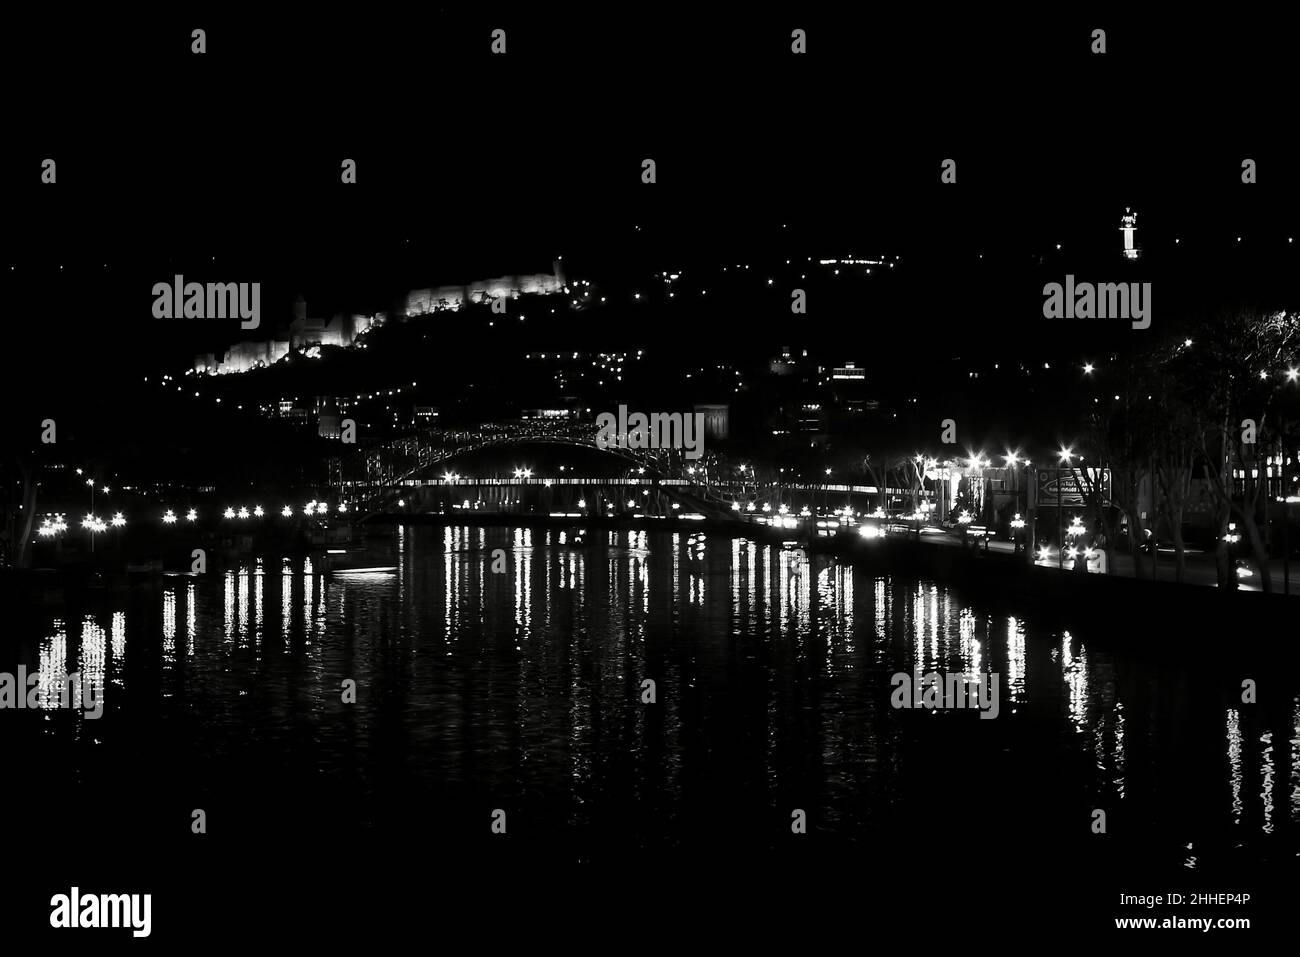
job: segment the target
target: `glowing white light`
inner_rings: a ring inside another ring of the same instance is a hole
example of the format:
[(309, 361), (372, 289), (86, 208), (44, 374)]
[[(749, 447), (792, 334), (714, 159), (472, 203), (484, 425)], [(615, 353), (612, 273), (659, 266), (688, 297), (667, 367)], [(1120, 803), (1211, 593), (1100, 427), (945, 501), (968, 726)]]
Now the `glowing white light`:
[(282, 508), (281, 513), (282, 517), (287, 518), (293, 516), (293, 510), (291, 506), (287, 505)]
[(227, 507), (223, 513), (223, 517), (227, 519), (231, 519), (235, 517), (235, 512), (233, 508)]
[(254, 516), (259, 517), (263, 517), (264, 513), (264, 509), (259, 505), (253, 509)]
[(328, 511), (328, 507), (327, 503), (322, 502), (318, 503), (316, 511), (320, 515), (325, 515)]
[(192, 522), (197, 520), (197, 512), (194, 508), (190, 508), (186, 514), (186, 520)]
[(172, 509), (167, 509), (162, 519), (163, 523), (168, 524), (172, 524), (177, 521), (177, 517)]
[(348, 509), (347, 503), (340, 503), (338, 507), (339, 514), (346, 513)]
[(116, 512), (110, 523), (115, 527), (124, 527), (126, 524), (126, 520), (121, 512)]

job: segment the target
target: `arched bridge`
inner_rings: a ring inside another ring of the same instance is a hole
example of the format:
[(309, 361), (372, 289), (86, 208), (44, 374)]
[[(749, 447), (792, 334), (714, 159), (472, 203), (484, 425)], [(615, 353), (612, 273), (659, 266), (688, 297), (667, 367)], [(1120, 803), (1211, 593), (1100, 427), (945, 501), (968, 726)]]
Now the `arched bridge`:
[[(336, 497), (349, 503), (355, 521), (395, 508), (398, 502), (437, 487), (449, 494), (457, 485), (491, 489), (545, 487), (559, 503), (579, 501), (578, 493), (566, 496), (564, 489), (595, 488), (603, 503), (594, 506), (601, 511), (614, 502), (630, 507), (639, 494), (663, 505), (714, 516), (750, 511), (766, 503), (775, 508), (785, 499), (798, 499), (814, 508), (830, 508), (832, 495), (839, 506), (855, 500), (857, 507), (874, 507), (889, 497), (902, 498), (907, 490), (855, 485), (790, 483), (774, 475), (760, 479), (752, 466), (733, 462), (711, 450), (700, 459), (688, 459), (681, 450), (600, 447), (595, 426), (589, 422), (526, 419), (476, 425), (460, 429), (428, 429), (392, 440), (358, 446), (355, 451), (333, 458), (329, 464), (329, 483)], [(516, 475), (515, 479), (461, 479), (450, 466), (459, 457), (486, 450), (539, 443), (597, 450), (620, 461), (627, 468), (620, 477), (593, 477)], [(490, 492), (499, 501), (504, 493)]]
[[(590, 423), (561, 420), (521, 420), (509, 422), (488, 423), (464, 429), (430, 429), (389, 441), (359, 446), (355, 452), (333, 458), (329, 464), (330, 487), (352, 503), (358, 520), (384, 510), (400, 499), (405, 490), (436, 483), (450, 461), (466, 455), (495, 448), (541, 443), (595, 450), (619, 459), (636, 472), (642, 484), (660, 485), (666, 480), (679, 496), (692, 498), (694, 467), (680, 450), (636, 449), (617, 446), (602, 447), (597, 441), (597, 429)], [(711, 504), (703, 494), (695, 504), (711, 510), (722, 504), (720, 500)]]

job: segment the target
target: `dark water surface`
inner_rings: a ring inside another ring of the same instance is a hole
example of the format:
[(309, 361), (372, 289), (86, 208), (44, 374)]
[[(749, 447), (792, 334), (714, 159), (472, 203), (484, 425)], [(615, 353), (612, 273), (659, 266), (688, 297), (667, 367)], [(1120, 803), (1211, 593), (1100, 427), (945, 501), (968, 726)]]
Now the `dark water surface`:
[[(253, 865), (311, 848), (324, 859), (359, 848), (434, 848), (439, 859), (526, 863), (714, 862), (849, 867), (864, 881), (929, 874), (950, 889), (990, 880), (1089, 882), (1102, 896), (1158, 891), (1153, 874), (1206, 892), (1241, 888), (1263, 869), (1294, 864), (1300, 797), (1300, 689), (1290, 673), (1242, 674), (1213, 660), (1167, 660), (1125, 652), (1120, 612), (1106, 642), (987, 609), (942, 584), (877, 576), (830, 558), (715, 535), (593, 531), (576, 547), (572, 532), (422, 526), (397, 530), (372, 556), (397, 571), (323, 575), (302, 558), (249, 560), (229, 570), (22, 619), (4, 644), (0, 669), (80, 670), (105, 683), (105, 715), (97, 721), (60, 708), (0, 712), (9, 764), (39, 786), (5, 795), (26, 847), (56, 856), (87, 845), (109, 861), (185, 860), (199, 840)], [(1000, 714), (891, 708), (891, 675), (916, 670), (1000, 675)], [(1261, 703), (1241, 703), (1242, 678), (1259, 681)], [(194, 808), (206, 811), (208, 834), (190, 834)], [(506, 811), (507, 835), (490, 833), (495, 809)], [(1107, 812), (1107, 834), (1090, 832), (1096, 808)], [(808, 834), (791, 833), (794, 811), (806, 813)], [(356, 704), (341, 702), (343, 681), (356, 681)], [(655, 681), (655, 704), (643, 703), (643, 680)], [(506, 570), (490, 571), (498, 547)]]

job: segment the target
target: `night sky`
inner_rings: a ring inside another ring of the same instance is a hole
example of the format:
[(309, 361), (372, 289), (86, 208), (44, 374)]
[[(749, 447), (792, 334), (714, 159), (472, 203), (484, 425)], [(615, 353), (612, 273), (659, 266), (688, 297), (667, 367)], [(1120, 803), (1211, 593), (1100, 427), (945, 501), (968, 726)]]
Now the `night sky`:
[[(179, 273), (199, 281), (262, 281), (264, 327), (287, 320), (300, 292), (315, 314), (390, 309), (407, 289), (545, 269), (560, 254), (570, 278), (589, 278), (611, 294), (607, 310), (498, 334), (442, 318), (437, 351), (422, 360), (432, 370), (493, 370), (506, 354), (529, 348), (645, 348), (675, 369), (682, 357), (756, 363), (786, 344), (868, 364), (883, 387), (896, 372), (942, 359), (1067, 357), (1122, 348), (1222, 307), (1294, 308), (1299, 162), (1265, 96), (1278, 58), (1231, 27), (1152, 27), (1115, 20), (927, 19), (745, 17), (745, 23), (654, 13), (564, 25), (537, 15), (509, 20), (509, 57), (491, 59), (486, 36), (501, 17), (463, 18), (435, 10), (396, 33), (383, 24), (235, 27), (209, 21), (209, 55), (189, 54), (189, 22), (60, 32), (14, 31), (7, 42), (42, 70), (7, 67), (22, 85), (4, 157), (6, 298), (11, 306), (4, 395), (11, 408), (41, 414), (52, 375), (72, 393), (122, 377), (183, 370), (198, 352), (219, 351), (243, 336), (233, 322), (153, 320), (151, 285)], [(1143, 334), (1118, 323), (1043, 320), (1041, 286), (1070, 272), (1091, 281), (1153, 281), (1155, 327)], [(799, 278), (806, 257), (900, 257), (891, 275), (862, 279)], [(674, 302), (650, 294), (633, 307), (629, 295), (669, 268), (687, 276)], [(1120, 261), (1119, 217), (1129, 205), (1139, 212), (1140, 264)], [(811, 314), (793, 322), (788, 289), (808, 288)], [(789, 56), (790, 26), (809, 30), (811, 55)], [(337, 180), (342, 157), (357, 159), (359, 185), (345, 189)], [(39, 162), (48, 154), (59, 161), (57, 185), (39, 184)], [(1108, 27), (1108, 54), (1088, 53), (1092, 26)], [(717, 272), (727, 264), (751, 264), (752, 286)], [(938, 182), (943, 158), (958, 160), (958, 184)], [(1240, 183), (1242, 158), (1257, 160), (1259, 183)], [(640, 161), (656, 159), (658, 183), (640, 183)]]

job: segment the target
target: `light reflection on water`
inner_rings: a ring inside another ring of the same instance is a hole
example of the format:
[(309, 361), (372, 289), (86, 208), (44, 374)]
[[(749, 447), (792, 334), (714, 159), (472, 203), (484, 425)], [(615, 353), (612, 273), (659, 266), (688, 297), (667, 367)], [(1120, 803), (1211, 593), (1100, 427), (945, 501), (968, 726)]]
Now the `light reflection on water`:
[[(322, 575), (309, 558), (252, 558), (209, 578), (168, 578), (150, 600), (67, 621), (51, 618), (35, 640), (40, 708), (54, 711), (70, 655), (87, 678), (108, 689), (96, 735), (108, 736), (138, 699), (136, 683), (158, 682), (160, 721), (199, 727), (210, 751), (235, 755), (254, 727), (263, 747), (289, 754), (302, 743), (295, 730), (310, 721), (312, 759), (323, 771), (362, 775), (365, 798), (384, 785), (388, 745), (397, 746), (403, 786), (479, 788), (513, 794), (515, 806), (559, 807), (553, 820), (567, 827), (591, 827), (614, 809), (645, 805), (645, 815), (627, 825), (647, 840), (673, 840), (673, 828), (692, 803), (724, 799), (809, 805), (820, 828), (852, 839), (906, 817), (919, 779), (934, 773), (936, 787), (974, 788), (1007, 815), (997, 826), (1015, 827), (1023, 789), (1039, 773), (1052, 775), (1058, 797), (1156, 820), (1178, 796), (1160, 778), (1167, 768), (1220, 767), (1170, 827), (1188, 867), (1226, 829), (1237, 846), (1262, 841), (1300, 819), (1300, 700), (1291, 688), (1284, 722), (1276, 728), (1176, 667), (1160, 669), (1092, 647), (1085, 634), (1041, 630), (1030, 616), (992, 615), (943, 585), (886, 578), (804, 551), (697, 533), (596, 532), (420, 527), (397, 529), (386, 557), (396, 575)], [(895, 671), (1001, 675), (1001, 716), (985, 723), (968, 713), (917, 713), (888, 708), (889, 678)], [(76, 737), (85, 717), (70, 709), (46, 734)], [(350, 711), (339, 701), (340, 682), (355, 678), (360, 694)], [(127, 670), (127, 649), (158, 664)], [(656, 684), (656, 704), (640, 702), (645, 679)], [(974, 769), (996, 765), (1007, 774), (973, 775)]]

